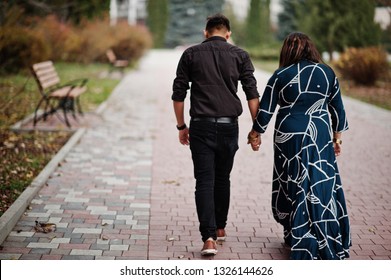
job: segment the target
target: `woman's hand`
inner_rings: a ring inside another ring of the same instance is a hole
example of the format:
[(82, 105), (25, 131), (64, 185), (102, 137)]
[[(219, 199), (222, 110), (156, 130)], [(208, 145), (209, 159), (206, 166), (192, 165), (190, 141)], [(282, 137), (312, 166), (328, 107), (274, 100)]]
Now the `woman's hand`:
[(253, 151), (258, 151), (260, 147), (261, 143), (261, 137), (260, 133), (257, 132), (253, 130), (251, 130), (248, 135), (248, 140), (247, 144), (250, 144)]
[(333, 137), (333, 141), (335, 156), (339, 156), (341, 153), (341, 146), (342, 142), (341, 137), (342, 136), (341, 132), (334, 132)]
[(334, 148), (335, 156), (339, 156), (341, 153), (341, 144), (338, 143), (334, 143)]

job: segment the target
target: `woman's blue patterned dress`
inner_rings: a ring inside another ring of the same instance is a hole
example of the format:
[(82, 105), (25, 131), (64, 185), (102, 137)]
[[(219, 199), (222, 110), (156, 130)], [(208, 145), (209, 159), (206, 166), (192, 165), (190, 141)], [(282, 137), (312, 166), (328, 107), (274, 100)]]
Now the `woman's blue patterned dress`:
[(332, 69), (324, 64), (318, 64), (307, 60), (303, 60), (298, 63), (276, 70), (270, 79), (262, 97), (258, 114), (253, 126), (256, 131), (264, 133), (277, 105), (280, 105), (276, 118), (274, 137), (274, 163), (272, 193), (272, 209), (274, 217), (283, 227), (285, 243), (291, 247), (291, 259), (343, 259), (349, 257), (349, 248), (351, 244), (351, 239), (349, 222), (344, 195), (333, 146), (332, 137), (333, 132), (341, 132), (347, 130), (348, 126), (343, 105), (338, 81)]

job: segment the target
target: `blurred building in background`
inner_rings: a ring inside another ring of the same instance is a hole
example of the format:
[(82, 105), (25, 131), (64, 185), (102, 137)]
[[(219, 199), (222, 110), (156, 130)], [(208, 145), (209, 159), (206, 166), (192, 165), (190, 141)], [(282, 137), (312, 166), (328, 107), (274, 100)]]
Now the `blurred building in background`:
[[(251, 0), (226, 0), (225, 2), (228, 4), (232, 6), (234, 14), (239, 21), (243, 21), (246, 19)], [(277, 14), (281, 12), (282, 8), (279, 0), (271, 0), (270, 3), (270, 13), (272, 24), (277, 24)]]
[(140, 24), (144, 24), (147, 16), (146, 9), (147, 0), (110, 0), (110, 21), (111, 25), (115, 25), (119, 21), (127, 21), (131, 25)]
[(375, 21), (380, 24), (381, 28), (384, 30), (388, 28), (390, 26), (391, 22), (391, 6), (387, 6), (389, 7), (377, 7), (375, 10)]

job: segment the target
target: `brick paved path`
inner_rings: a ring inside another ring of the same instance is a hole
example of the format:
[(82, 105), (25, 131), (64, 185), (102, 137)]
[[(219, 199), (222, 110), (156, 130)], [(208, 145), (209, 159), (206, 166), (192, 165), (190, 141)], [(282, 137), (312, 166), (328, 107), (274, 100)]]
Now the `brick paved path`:
[[(172, 81), (181, 51), (152, 51), (141, 63), (140, 68), (126, 76), (111, 96), (99, 122), (90, 127), (79, 143), (75, 146), (31, 203), (30, 209), (22, 217), (2, 245), (0, 259), (202, 259), (199, 252), (202, 246), (195, 209), (194, 196), (194, 182), (189, 148), (179, 145), (174, 116), (170, 98)], [(344, 98), (350, 129), (344, 136), (343, 153), (338, 160), (351, 220), (353, 246), (351, 250), (352, 259), (391, 259), (391, 169), (391, 113), (350, 99)], [(226, 243), (218, 245), (219, 253), (213, 259), (287, 259), (289, 253), (282, 243), (282, 228), (273, 220), (270, 204), (272, 168), (272, 123), (263, 138), (262, 150), (255, 154), (246, 144), (246, 136), (251, 125), (248, 110), (244, 101), (244, 112), (240, 120), (240, 145), (232, 175), (232, 192)], [(34, 220), (57, 223), (57, 231), (46, 234), (34, 232)], [(264, 87), (269, 74), (257, 70), (256, 75), (261, 91)]]

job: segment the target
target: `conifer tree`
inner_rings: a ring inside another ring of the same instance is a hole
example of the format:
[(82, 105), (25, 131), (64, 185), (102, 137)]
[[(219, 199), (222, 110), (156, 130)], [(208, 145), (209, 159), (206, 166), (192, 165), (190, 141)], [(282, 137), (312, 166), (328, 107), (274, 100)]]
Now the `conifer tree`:
[(152, 33), (153, 39), (154, 48), (160, 48), (164, 47), (165, 37), (167, 28), (168, 20), (168, 0), (149, 0), (147, 4), (147, 14), (148, 12), (147, 21), (147, 25), (151, 33)]
[(282, 11), (278, 14), (278, 26), (277, 39), (282, 40), (290, 33), (298, 30), (298, 6), (304, 4), (302, 3), (306, 0), (280, 0), (280, 3), (282, 7)]
[(251, 0), (249, 9), (246, 22), (246, 43), (245, 45), (250, 48), (253, 47), (258, 47), (262, 42), (262, 36), (260, 31), (261, 27), (261, 0)]
[(257, 47), (267, 44), (272, 40), (272, 34), (270, 20), (270, 0), (251, 0), (247, 18), (246, 23), (246, 34), (245, 45), (250, 48)]
[(186, 1), (180, 0), (169, 0), (169, 21), (168, 30), (166, 36), (166, 45), (169, 47), (174, 47), (180, 45), (186, 45), (198, 43), (203, 40), (203, 31), (205, 27), (206, 19), (208, 16), (216, 13), (222, 12), (223, 0), (216, 0), (212, 1), (208, 0), (190, 0)]

